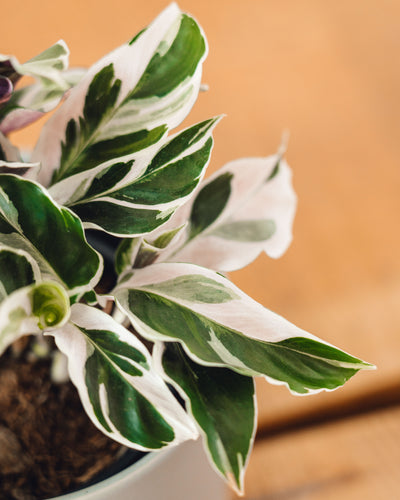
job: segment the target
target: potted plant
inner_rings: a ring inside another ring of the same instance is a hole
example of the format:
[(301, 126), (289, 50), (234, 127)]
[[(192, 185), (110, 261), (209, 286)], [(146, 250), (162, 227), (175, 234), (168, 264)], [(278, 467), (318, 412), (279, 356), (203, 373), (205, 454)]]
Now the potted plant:
[[(283, 149), (267, 158), (249, 158), (233, 161), (207, 179), (203, 179), (213, 145), (212, 132), (221, 117), (214, 117), (172, 133), (188, 114), (201, 88), (202, 64), (208, 51), (204, 34), (196, 21), (172, 3), (147, 28), (86, 70), (68, 70), (68, 49), (62, 40), (23, 65), (13, 56), (0, 56), (0, 263), (0, 352), (7, 354), (19, 339), (30, 336), (22, 351), (33, 359), (45, 338), (52, 338), (59, 354), (43, 347), (53, 361), (53, 378), (63, 378), (63, 361), (89, 418), (106, 436), (127, 447), (143, 451), (160, 451), (201, 436), (204, 449), (214, 469), (237, 491), (242, 493), (244, 472), (255, 435), (256, 411), (253, 377), (262, 376), (272, 383), (285, 385), (296, 395), (336, 389), (361, 369), (373, 367), (306, 332), (258, 304), (231, 283), (224, 274), (249, 264), (261, 251), (278, 258), (289, 246), (296, 201)], [(43, 127), (38, 143), (29, 158), (23, 158), (7, 136), (12, 131), (26, 125), (58, 106)], [(105, 258), (114, 253), (116, 279), (104, 280)], [(89, 233), (93, 230), (112, 239), (111, 246), (98, 245)], [(15, 89), (16, 82), (25, 74), (34, 78), (34, 83)]]

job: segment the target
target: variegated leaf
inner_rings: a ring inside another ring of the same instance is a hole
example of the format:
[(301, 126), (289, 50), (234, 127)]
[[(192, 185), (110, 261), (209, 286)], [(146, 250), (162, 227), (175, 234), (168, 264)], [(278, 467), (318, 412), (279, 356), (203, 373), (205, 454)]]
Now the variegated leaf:
[(292, 237), (292, 226), (296, 204), (296, 197), (291, 184), (291, 173), (286, 161), (277, 155), (264, 158), (253, 158), (237, 160), (229, 163), (203, 182), (196, 195), (171, 218), (165, 228), (170, 228), (182, 224), (185, 220), (189, 221), (185, 237), (170, 252), (169, 256), (164, 255), (161, 260), (195, 263), (215, 270), (227, 272), (241, 268), (248, 264), (264, 251), (270, 256), (276, 258), (281, 256), (290, 244)]
[(70, 322), (61, 329), (53, 334), (58, 348), (68, 357), (68, 368), (71, 380), (78, 389), (83, 406), (94, 424), (104, 433), (124, 445), (142, 450), (154, 450), (169, 445), (175, 445), (185, 440), (195, 438), (197, 433), (191, 420), (179, 404), (159, 375), (153, 369), (150, 355), (136, 336), (114, 321), (110, 316), (95, 308), (81, 304), (74, 304), (72, 308)]
[(20, 161), (12, 162), (6, 162), (0, 160), (0, 174), (10, 173), (11, 174), (23, 175), (27, 172), (32, 168), (39, 168), (40, 164), (36, 163), (29, 163)]
[(136, 152), (152, 145), (166, 130), (179, 124), (190, 110), (198, 94), (202, 69), (201, 64), (206, 55), (206, 43), (201, 30), (192, 18), (180, 12), (176, 4), (171, 4), (144, 30), (127, 43), (106, 56), (93, 66), (82, 80), (73, 90), (64, 104), (45, 125), (33, 157), (42, 160), (41, 183), (47, 185), (92, 168), (109, 160)]
[(122, 240), (117, 249), (115, 255), (115, 269), (119, 275), (129, 271), (134, 267), (139, 268), (144, 267), (153, 263), (164, 253), (168, 252), (169, 246), (174, 245), (175, 241), (179, 240), (185, 228), (185, 225), (159, 234), (157, 238), (127, 238)]
[(0, 243), (0, 267), (1, 271), (0, 278), (0, 302), (13, 292), (21, 288), (23, 288), (41, 280), (41, 275), (39, 267), (36, 261), (26, 252), (20, 249), (9, 247)]
[(145, 239), (144, 237), (132, 266), (134, 268), (141, 268), (152, 264), (157, 260), (162, 257), (163, 254), (168, 252), (169, 246), (173, 246), (175, 242), (181, 238), (181, 233), (185, 230), (185, 225), (177, 228), (160, 234), (157, 238)]
[(23, 250), (32, 256), (38, 264), (44, 279), (59, 280), (69, 291), (70, 295), (82, 294), (92, 289), (98, 281), (103, 267), (101, 257), (87, 244), (80, 220), (68, 209), (57, 205), (39, 184), (10, 174), (0, 174), (0, 242), (4, 245)]
[(116, 250), (114, 255), (115, 269), (118, 275), (130, 272), (134, 267), (139, 268), (144, 267), (152, 263), (159, 258), (159, 256), (168, 251), (169, 245), (173, 245), (175, 240), (179, 239), (181, 234), (185, 230), (185, 225), (162, 233), (156, 238), (147, 237), (129, 238), (122, 239)]
[(10, 142), (8, 138), (3, 135), (0, 130), (0, 173), (17, 173), (20, 175), (24, 174), (27, 170), (33, 167), (38, 168), (40, 163), (29, 163), (21, 161), (21, 156), (18, 149)]
[[(44, 330), (48, 331), (62, 326), (68, 319), (70, 311), (69, 299), (63, 288), (55, 282), (44, 282), (31, 284), (16, 290), (5, 297), (0, 304), (0, 355), (12, 343), (22, 336), (40, 333)], [(29, 268), (30, 262), (20, 254), (18, 265), (19, 269), (18, 281), (30, 281)], [(8, 263), (16, 264), (17, 258), (14, 252), (14, 258), (8, 256)], [(2, 285), (5, 285), (4, 273), (2, 271)], [(4, 260), (5, 254), (0, 251), (0, 257)]]
[(116, 288), (115, 295), (119, 305), (129, 317), (135, 329), (145, 337), (153, 340), (180, 341), (189, 356), (198, 363), (213, 366), (226, 366), (246, 376), (264, 376), (271, 382), (287, 385), (293, 392), (303, 394), (334, 389), (343, 384), (360, 369), (372, 368), (368, 364), (322, 341), (316, 337), (298, 328), (281, 317), (266, 309), (243, 293), (223, 276), (210, 270), (189, 264), (160, 263), (135, 271)]
[(166, 378), (178, 391), (184, 399), (203, 436), (205, 448), (211, 464), (216, 470), (239, 494), (243, 493), (243, 481), (245, 469), (254, 440), (256, 428), (256, 406), (254, 382), (251, 377), (246, 377), (225, 368), (206, 367), (193, 362), (185, 353), (180, 345), (176, 343), (167, 343), (164, 348), (160, 349), (160, 345), (156, 346), (154, 355)]
[(50, 193), (57, 201), (70, 207), (89, 228), (101, 229), (116, 236), (136, 236), (153, 231), (167, 220), (177, 208), (187, 200), (202, 178), (209, 161), (212, 144), (212, 131), (219, 118), (213, 118), (197, 124), (165, 140), (148, 154), (113, 160), (88, 171), (77, 174), (57, 183), (50, 188)]
[[(5, 134), (23, 127), (40, 118), (43, 114), (56, 106), (67, 89), (71, 86), (64, 74), (64, 70), (68, 67), (69, 50), (64, 41), (60, 39), (56, 44), (24, 63), (20, 63), (14, 56), (0, 55), (0, 76), (8, 80), (12, 86), (5, 105), (0, 108), (0, 131)], [(38, 82), (15, 91), (14, 86), (23, 75), (34, 77)]]
[(121, 275), (126, 271), (131, 269), (134, 265), (138, 252), (142, 244), (142, 238), (125, 238), (127, 239), (122, 239), (115, 253), (115, 269), (117, 274)]
[(60, 87), (65, 86), (65, 90), (69, 87), (65, 83), (60, 73), (68, 67), (69, 49), (63, 40), (59, 40), (55, 44), (36, 56), (24, 63), (20, 63), (17, 58), (13, 56), (0, 54), (0, 73), (4, 76), (8, 77), (11, 81), (15, 82), (19, 76), (26, 75), (40, 79), (45, 85), (56, 86)]
[(18, 148), (13, 145), (8, 138), (3, 135), (0, 130), (0, 161), (9, 162), (20, 162), (21, 160), (20, 154)]
[(13, 92), (12, 96), (4, 107), (0, 109), (0, 132), (7, 134), (25, 127), (40, 118), (46, 113), (54, 109), (59, 103), (66, 93), (66, 90), (76, 85), (87, 71), (78, 67), (74, 69), (63, 71), (60, 77), (63, 81), (62, 86), (46, 84), (45, 86), (41, 81), (23, 87)]

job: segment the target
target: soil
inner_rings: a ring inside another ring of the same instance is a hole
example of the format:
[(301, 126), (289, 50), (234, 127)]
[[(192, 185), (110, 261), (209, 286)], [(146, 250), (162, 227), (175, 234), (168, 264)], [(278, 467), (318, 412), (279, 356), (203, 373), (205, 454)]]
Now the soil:
[(81, 405), (77, 391), (70, 382), (57, 385), (51, 383), (49, 375), (49, 361), (43, 360), (29, 361), (23, 356), (16, 357), (10, 349), (1, 357), (0, 366), (0, 500), (36, 500), (49, 498), (79, 489), (115, 461), (124, 451), (123, 447), (102, 434), (89, 420)]

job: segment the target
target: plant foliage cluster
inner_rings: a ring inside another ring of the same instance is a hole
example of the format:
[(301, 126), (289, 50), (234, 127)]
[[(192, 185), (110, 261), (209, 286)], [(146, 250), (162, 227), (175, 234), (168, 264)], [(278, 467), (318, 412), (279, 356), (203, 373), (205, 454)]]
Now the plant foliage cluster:
[[(223, 274), (249, 264), (261, 251), (276, 259), (289, 246), (296, 201), (289, 167), (282, 155), (235, 160), (204, 181), (213, 143), (212, 133), (220, 117), (212, 117), (178, 132), (171, 132), (186, 118), (198, 95), (208, 43), (196, 21), (172, 3), (143, 31), (86, 70), (68, 70), (68, 49), (62, 40), (23, 65), (13, 56), (0, 57), (0, 353), (23, 335), (50, 335), (68, 361), (68, 371), (89, 417), (105, 434), (127, 446), (143, 450), (158, 450), (201, 435), (206, 451), (215, 469), (239, 492), (243, 487), (243, 475), (255, 434), (256, 412), (253, 376), (261, 376), (273, 383), (286, 385), (293, 393), (306, 394), (335, 389), (367, 364), (309, 334), (261, 306), (233, 285)], [(103, 256), (87, 240), (88, 229), (113, 235), (119, 242), (115, 255), (116, 285), (102, 294), (96, 288), (104, 272)], [(45, 124), (29, 161), (24, 160), (8, 137), (11, 131), (22, 128), (62, 103)], [(32, 84), (16, 88), (17, 81), (25, 75), (35, 78)], [(184, 408), (172, 393), (172, 386), (185, 403)], [(112, 301), (112, 314), (104, 313), (104, 306)]]

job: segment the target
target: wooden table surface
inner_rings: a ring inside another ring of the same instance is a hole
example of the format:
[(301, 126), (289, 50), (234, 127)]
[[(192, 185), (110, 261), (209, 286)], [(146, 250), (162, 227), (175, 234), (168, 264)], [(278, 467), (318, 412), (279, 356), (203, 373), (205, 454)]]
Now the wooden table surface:
[[(220, 113), (228, 114), (215, 133), (216, 142), (211, 170), (236, 157), (268, 155), (276, 150), (283, 130), (289, 128), (291, 136), (287, 158), (294, 170), (294, 183), (299, 199), (293, 245), (282, 259), (275, 261), (262, 256), (247, 269), (233, 274), (231, 278), (251, 296), (303, 328), (378, 366), (378, 371), (359, 374), (341, 390), (310, 397), (293, 397), (282, 388), (258, 382), (259, 432), (247, 475), (245, 498), (255, 500), (400, 499), (400, 120), (400, 2), (396, 0), (339, 0), (332, 2), (317, 0), (202, 0), (181, 0), (180, 7), (194, 15), (204, 27), (211, 49), (203, 77), (211, 89), (200, 96), (188, 123)], [(124, 41), (154, 17), (167, 3), (162, 0), (114, 0), (112, 7), (106, 1), (20, 1), (17, 9), (11, 1), (2, 7), (2, 53), (14, 53), (23, 61), (63, 36), (71, 49), (71, 64), (88, 64)], [(32, 145), (36, 130), (15, 134), (21, 145)]]

